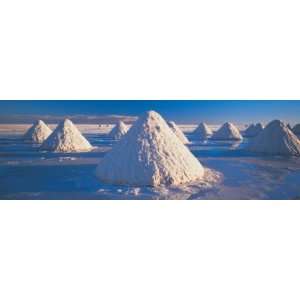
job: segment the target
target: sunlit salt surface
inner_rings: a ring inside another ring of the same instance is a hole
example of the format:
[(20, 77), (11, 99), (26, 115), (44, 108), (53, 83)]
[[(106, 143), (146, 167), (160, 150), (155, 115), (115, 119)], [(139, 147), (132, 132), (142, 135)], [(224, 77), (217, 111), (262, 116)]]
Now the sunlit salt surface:
[(157, 188), (134, 186), (116, 186), (103, 184), (95, 177), (95, 169), (105, 154), (116, 142), (103, 133), (97, 134), (95, 129), (90, 134), (87, 129), (83, 134), (95, 148), (92, 152), (80, 153), (60, 153), (42, 152), (38, 150), (39, 145), (23, 142), (21, 133), (5, 131), (0, 134), (0, 199), (7, 199), (300, 199), (300, 157), (275, 157), (259, 156), (248, 153), (244, 149), (250, 139), (245, 139), (241, 142), (209, 141), (196, 141), (192, 134), (185, 132), (191, 142), (188, 146), (192, 152), (201, 162), (204, 167), (215, 171), (205, 175), (209, 180), (176, 187), (161, 187)]

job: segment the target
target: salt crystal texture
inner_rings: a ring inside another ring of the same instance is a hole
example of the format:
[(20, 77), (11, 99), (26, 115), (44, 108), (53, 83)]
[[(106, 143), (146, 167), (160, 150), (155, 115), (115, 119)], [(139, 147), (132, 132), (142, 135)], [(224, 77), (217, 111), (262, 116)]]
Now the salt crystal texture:
[(295, 134), (290, 130), (288, 128), (284, 123), (278, 120), (273, 120), (275, 121), (270, 122), (260, 134), (252, 140), (247, 149), (250, 151), (255, 152), (272, 155), (293, 155), (300, 156), (300, 142)]
[(258, 124), (252, 124), (245, 130), (244, 135), (246, 137), (254, 137), (258, 135), (263, 129), (263, 125), (260, 123), (256, 123)]
[(60, 123), (53, 132), (48, 138), (48, 139), (44, 141), (40, 148), (41, 150), (45, 150), (57, 152), (82, 152), (89, 151), (93, 148), (90, 144), (84, 137), (73, 123), (70, 120), (66, 119)]
[(241, 140), (243, 139), (237, 127), (231, 123), (230, 122), (226, 122), (228, 123), (223, 124), (221, 128), (219, 129), (213, 134), (212, 139), (219, 140)]
[(299, 135), (300, 135), (300, 124), (296, 124), (293, 128), (292, 130), (294, 134)]
[(128, 130), (128, 126), (127, 126), (123, 123), (125, 122), (119, 121), (111, 131), (109, 134), (109, 136), (115, 139), (119, 139), (126, 134)]
[(189, 141), (182, 131), (181, 130), (176, 124), (175, 122), (171, 121), (167, 122), (167, 123), (171, 129), (183, 144), (188, 144), (189, 142)]
[(159, 114), (153, 111), (149, 111), (139, 118), (134, 124), (128, 132), (101, 161), (96, 170), (96, 175), (101, 181), (109, 183), (118, 184), (138, 185), (143, 186), (176, 185), (194, 181), (202, 178), (204, 174), (204, 169), (199, 161), (177, 137)]
[(206, 139), (210, 136), (212, 135), (212, 131), (208, 126), (206, 123), (200, 123), (198, 127), (193, 131), (194, 136), (200, 139)]
[(41, 120), (39, 120), (33, 124), (24, 135), (24, 139), (32, 141), (36, 143), (43, 143), (49, 136), (52, 132), (52, 130)]

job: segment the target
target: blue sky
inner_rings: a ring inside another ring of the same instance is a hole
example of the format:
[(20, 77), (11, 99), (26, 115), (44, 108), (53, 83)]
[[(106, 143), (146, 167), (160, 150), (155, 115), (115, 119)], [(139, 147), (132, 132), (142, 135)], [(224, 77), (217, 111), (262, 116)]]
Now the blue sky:
[(103, 100), (96, 101), (86, 100), (81, 100), (29, 101), (0, 101), (0, 120), (2, 115), (18, 114), (37, 115), (75, 115), (79, 114), (90, 115), (104, 115), (111, 114), (136, 116), (147, 110), (155, 110), (162, 114), (165, 118), (179, 122), (186, 122), (197, 123), (201, 121), (212, 123), (218, 123), (228, 121), (239, 123), (247, 123), (260, 121), (267, 122), (273, 119), (280, 119), (287, 122), (294, 123), (300, 122), (300, 101), (279, 101), (271, 100), (267, 101), (251, 100), (250, 101), (240, 100), (236, 101), (226, 100), (207, 101), (203, 100), (190, 101), (182, 100), (177, 101), (173, 100), (134, 101), (120, 100), (115, 101)]

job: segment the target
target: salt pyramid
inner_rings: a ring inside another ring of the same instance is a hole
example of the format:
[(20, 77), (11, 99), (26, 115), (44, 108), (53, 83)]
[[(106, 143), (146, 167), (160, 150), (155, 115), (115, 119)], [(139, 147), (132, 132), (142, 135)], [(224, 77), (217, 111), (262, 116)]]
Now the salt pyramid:
[(213, 134), (212, 139), (219, 140), (241, 140), (243, 139), (237, 127), (231, 123), (230, 122), (226, 122), (228, 123), (223, 124), (221, 128)]
[(24, 135), (24, 139), (32, 141), (36, 143), (43, 143), (48, 137), (52, 132), (52, 130), (41, 120), (39, 120), (33, 124), (27, 131)]
[(278, 155), (300, 155), (300, 142), (293, 132), (282, 122), (278, 120), (274, 120), (268, 124), (262, 132), (256, 137), (253, 140), (249, 145), (248, 148), (249, 151), (261, 153), (265, 154)]
[(128, 129), (128, 127), (123, 123), (125, 122), (119, 121), (111, 131), (109, 134), (109, 136), (115, 139), (120, 139), (121, 137), (127, 133)]
[(161, 116), (154, 111), (148, 111), (137, 120), (128, 132), (101, 161), (96, 170), (96, 175), (101, 181), (115, 184), (144, 185), (154, 186), (174, 184), (175, 185), (194, 181), (204, 176), (204, 169), (199, 161), (193, 155), (189, 150), (176, 136)]
[(44, 141), (40, 148), (41, 150), (45, 150), (59, 152), (82, 152), (91, 150), (93, 148), (87, 140), (83, 136), (74, 124), (70, 120), (66, 119), (60, 123), (53, 132), (48, 138), (48, 139)]
[(298, 124), (296, 124), (293, 128), (292, 130), (294, 134), (299, 135), (300, 135), (300, 123)]
[(256, 123), (258, 124), (252, 124), (245, 130), (244, 135), (246, 137), (254, 137), (258, 135), (263, 129), (263, 125), (260, 123)]
[(200, 123), (199, 125), (193, 132), (194, 135), (201, 139), (206, 139), (210, 136), (212, 135), (212, 131), (208, 126), (206, 123)]
[(176, 124), (175, 122), (171, 121), (167, 122), (167, 123), (171, 129), (183, 144), (188, 144), (189, 142), (189, 141), (182, 131), (181, 130)]

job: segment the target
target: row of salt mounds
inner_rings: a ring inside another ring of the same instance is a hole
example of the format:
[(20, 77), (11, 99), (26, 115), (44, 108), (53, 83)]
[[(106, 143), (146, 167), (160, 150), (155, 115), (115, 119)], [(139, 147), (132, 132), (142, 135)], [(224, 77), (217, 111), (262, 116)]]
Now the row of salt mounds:
[(253, 140), (249, 145), (247, 149), (250, 151), (255, 152), (266, 154), (275, 155), (293, 155), (300, 156), (300, 142), (295, 134), (282, 122), (278, 120), (274, 120), (268, 124), (262, 132), (256, 137)]
[(44, 141), (40, 148), (41, 150), (45, 150), (59, 152), (84, 152), (89, 151), (93, 148), (90, 143), (86, 140), (77, 128), (69, 119), (66, 119), (60, 123), (53, 132), (48, 138), (48, 139)]
[(24, 139), (32, 141), (36, 143), (42, 143), (51, 135), (52, 131), (42, 120), (38, 120), (30, 127), (24, 135)]
[(111, 131), (108, 136), (114, 139), (119, 139), (127, 133), (128, 129), (128, 127), (124, 122), (120, 121), (119, 121)]
[(212, 139), (217, 140), (242, 140), (243, 138), (238, 129), (236, 126), (229, 122), (226, 122), (226, 123), (222, 125), (222, 127), (215, 132), (212, 136)]
[(206, 139), (211, 136), (213, 132), (212, 131), (208, 126), (206, 123), (200, 123), (198, 127), (193, 131), (193, 135), (194, 135), (198, 138), (202, 139)]
[(182, 131), (181, 130), (176, 124), (175, 122), (171, 121), (167, 122), (167, 123), (171, 129), (183, 144), (188, 144), (189, 142), (189, 141)]
[(251, 124), (245, 131), (243, 135), (246, 137), (254, 137), (258, 135), (263, 129), (263, 125), (260, 123), (256, 123), (258, 124)]
[(143, 185), (157, 186), (159, 185), (180, 184), (194, 181), (202, 178), (204, 174), (204, 169), (199, 161), (177, 137), (169, 127), (162, 117), (154, 111), (149, 111), (140, 117), (134, 124), (128, 132), (101, 161), (96, 170), (96, 174), (99, 179), (104, 182), (116, 184)]
[(293, 128), (292, 130), (294, 134), (299, 135), (300, 135), (300, 124), (296, 124)]

